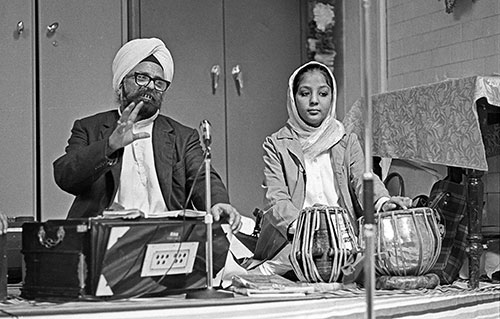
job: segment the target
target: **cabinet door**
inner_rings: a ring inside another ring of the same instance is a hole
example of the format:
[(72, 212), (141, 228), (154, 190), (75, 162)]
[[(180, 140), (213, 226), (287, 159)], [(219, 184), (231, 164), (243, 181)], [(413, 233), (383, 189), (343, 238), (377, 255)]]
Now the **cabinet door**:
[[(212, 127), (212, 165), (226, 181), (225, 93), (223, 42), (223, 32), (222, 1), (176, 0), (141, 0), (140, 5), (140, 37), (156, 37), (163, 40), (173, 56), (174, 66), (174, 75), (172, 84), (166, 92), (161, 112), (193, 128), (199, 128), (200, 122), (204, 119), (208, 119)], [(212, 90), (211, 70), (214, 65), (220, 66), (221, 70), (216, 91)]]
[[(249, 215), (255, 207), (262, 207), (264, 193), (261, 186), (263, 181), (263, 151), (262, 144), (266, 136), (276, 131), (285, 124), (287, 119), (286, 98), (288, 79), (292, 72), (300, 65), (302, 48), (301, 41), (300, 0), (253, 0), (251, 1), (225, 1), (225, 42), (227, 97), (226, 104), (228, 185), (231, 201), (242, 214)], [(232, 68), (237, 65), (240, 67), (243, 85), (239, 96), (232, 77)]]
[[(265, 136), (279, 129), (286, 122), (286, 90), (288, 77), (301, 61), (300, 28), (300, 0), (207, 1), (141, 0), (140, 5), (140, 37), (160, 37), (172, 52), (175, 66), (174, 80), (167, 94), (163, 112), (187, 125), (197, 128), (201, 120), (208, 119), (212, 125), (213, 140), (212, 145), (212, 163), (226, 182), (232, 203), (243, 215), (251, 215), (254, 208), (262, 206), (263, 193), (261, 186), (263, 178), (262, 143)], [(216, 93), (212, 92), (210, 72), (213, 65), (221, 65), (221, 75)], [(232, 74), (232, 68), (237, 65), (241, 66), (243, 86), (238, 96)]]
[(35, 206), (35, 142), (34, 120), (35, 116), (34, 101), (34, 46), (33, 9), (31, 0), (21, 0), (17, 1), (5, 0), (0, 0), (0, 86), (1, 90), (0, 99), (0, 110), (2, 115), (0, 119), (0, 148), (1, 152), (0, 171), (1, 184), (0, 189), (0, 210), (4, 212), (9, 216), (34, 216)]
[[(39, 2), (38, 10), (39, 30), (39, 88), (40, 158), (41, 216), (42, 220), (48, 219), (65, 218), (74, 197), (62, 191), (54, 182), (52, 164), (54, 160), (64, 153), (64, 148), (70, 135), (70, 130), (75, 119), (117, 107), (112, 86), (112, 76), (111, 67), (113, 58), (122, 43), (122, 0), (103, 1), (95, 0), (45, 0)], [(48, 27), (52, 25), (53, 31), (49, 31)]]

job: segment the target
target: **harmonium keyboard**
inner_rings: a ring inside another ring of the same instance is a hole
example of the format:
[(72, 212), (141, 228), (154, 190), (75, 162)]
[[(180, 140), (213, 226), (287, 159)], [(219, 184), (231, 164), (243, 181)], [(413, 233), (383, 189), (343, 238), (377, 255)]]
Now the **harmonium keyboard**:
[[(49, 220), (45, 222), (27, 222), (22, 225), (22, 251), (26, 266), (25, 278), (21, 291), (21, 297), (28, 299), (52, 298), (75, 299), (107, 299), (169, 295), (207, 288), (206, 242), (207, 227), (203, 218), (182, 218), (126, 219), (110, 219), (102, 218), (59, 220)], [(220, 223), (212, 223), (213, 259), (213, 273), (217, 274), (224, 267), (229, 247), (229, 242)]]

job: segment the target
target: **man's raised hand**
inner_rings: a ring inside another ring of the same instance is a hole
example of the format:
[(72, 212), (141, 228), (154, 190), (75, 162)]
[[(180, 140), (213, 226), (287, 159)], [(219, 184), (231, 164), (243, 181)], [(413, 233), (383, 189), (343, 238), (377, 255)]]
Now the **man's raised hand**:
[(133, 131), (133, 124), (136, 122), (139, 111), (143, 107), (144, 103), (141, 101), (136, 105), (134, 101), (131, 103), (124, 109), (120, 118), (117, 122), (117, 126), (109, 138), (108, 142), (109, 150), (110, 154), (121, 148), (125, 147), (131, 143), (136, 140), (151, 137), (148, 133), (143, 132), (135, 133)]

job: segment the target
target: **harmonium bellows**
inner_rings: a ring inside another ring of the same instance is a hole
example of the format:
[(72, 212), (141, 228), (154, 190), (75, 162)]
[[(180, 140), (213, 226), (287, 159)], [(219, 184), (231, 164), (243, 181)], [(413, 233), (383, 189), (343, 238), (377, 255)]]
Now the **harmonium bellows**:
[[(202, 218), (166, 218), (133, 220), (93, 218), (89, 219), (51, 220), (44, 222), (27, 222), (22, 225), (22, 250), (26, 266), (25, 280), (20, 295), (26, 299), (49, 298), (85, 299), (90, 298), (125, 298), (145, 296), (157, 296), (180, 293), (206, 288), (206, 225)], [(215, 274), (222, 270), (227, 256), (229, 243), (220, 223), (213, 223), (213, 269)]]

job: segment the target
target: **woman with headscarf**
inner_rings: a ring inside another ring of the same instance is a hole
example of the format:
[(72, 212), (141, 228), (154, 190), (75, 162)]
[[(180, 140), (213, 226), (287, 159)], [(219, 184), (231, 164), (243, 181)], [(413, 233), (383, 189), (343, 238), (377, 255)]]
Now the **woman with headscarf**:
[[(342, 123), (335, 118), (337, 89), (335, 79), (330, 69), (323, 64), (313, 61), (300, 66), (291, 76), (288, 83), (287, 108), (289, 118), (285, 126), (264, 140), (264, 186), (265, 192), (262, 228), (255, 252), (255, 259), (266, 261), (257, 268), (264, 274), (285, 274), (292, 269), (289, 260), (291, 245), (287, 238), (294, 232), (296, 219), (302, 209), (316, 205), (337, 206), (344, 208), (353, 222), (360, 217), (355, 207), (357, 203), (357, 198), (363, 198), (364, 155), (356, 134), (346, 134)], [(390, 197), (383, 183), (375, 176), (374, 185), (374, 199), (375, 209), (384, 211), (394, 209), (399, 206), (404, 209), (411, 206), (411, 199), (404, 197)]]

